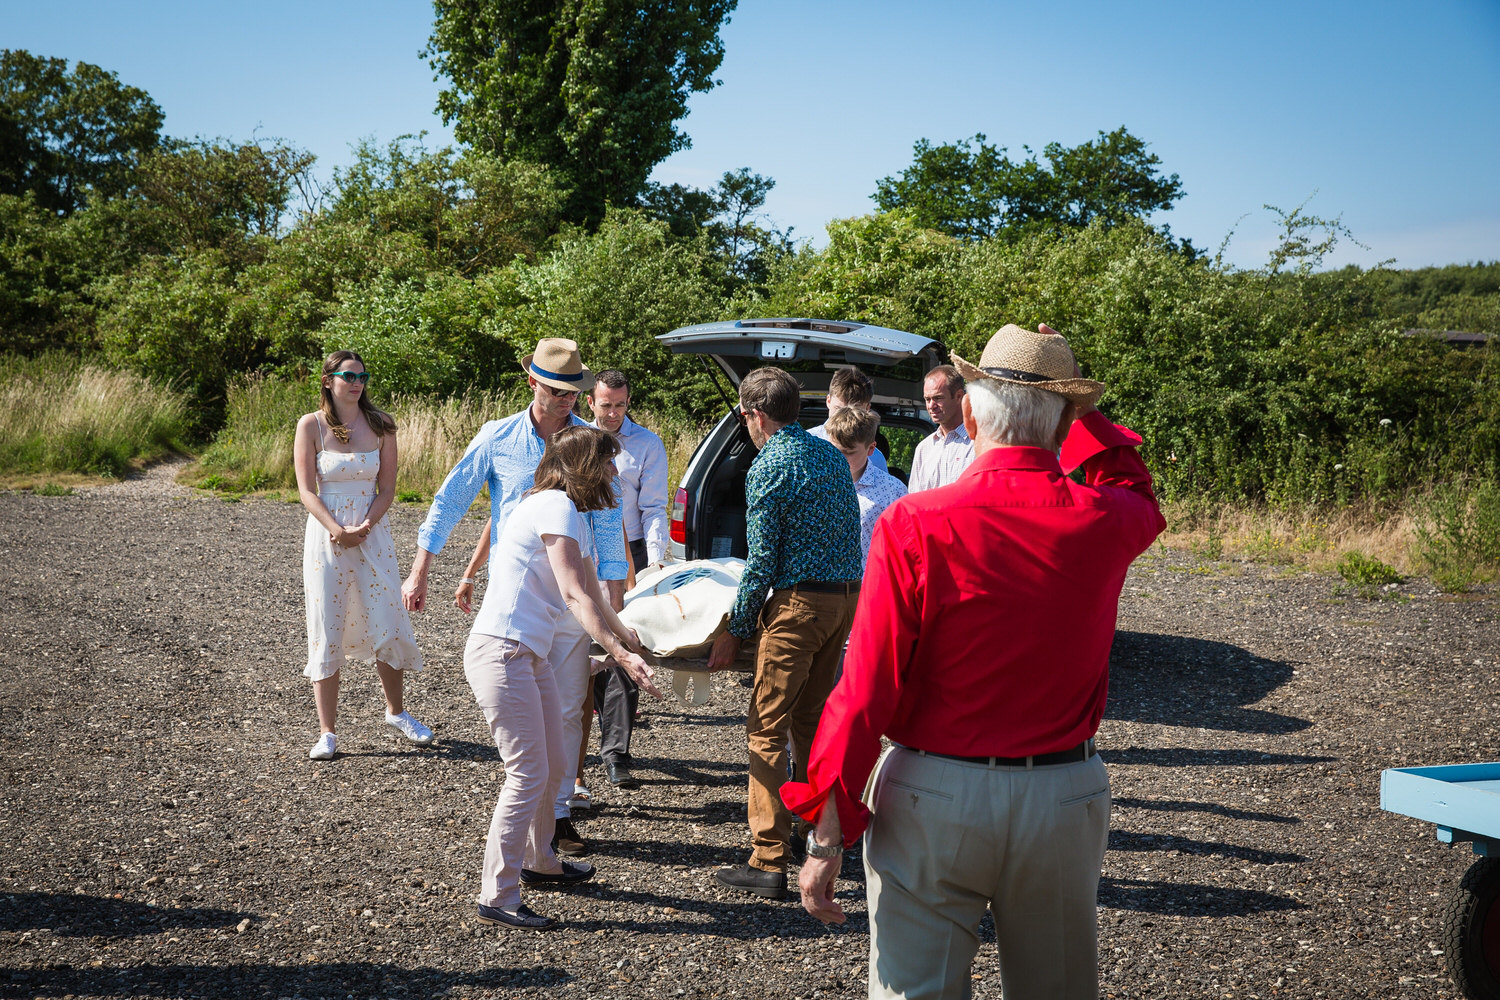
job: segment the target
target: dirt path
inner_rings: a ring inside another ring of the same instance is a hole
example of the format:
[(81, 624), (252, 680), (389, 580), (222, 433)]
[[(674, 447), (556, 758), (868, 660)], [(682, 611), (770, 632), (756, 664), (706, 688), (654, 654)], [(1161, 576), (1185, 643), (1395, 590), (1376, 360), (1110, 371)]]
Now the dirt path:
[[(863, 996), (867, 947), (861, 869), (851, 860), (842, 887), (850, 924), (828, 932), (791, 903), (756, 903), (718, 891), (711, 870), (745, 856), (744, 686), (725, 676), (708, 706), (651, 705), (634, 747), (644, 783), (577, 821), (602, 872), (586, 891), (533, 898), (568, 925), (549, 936), (480, 929), (472, 919), (481, 845), (502, 773), (461, 674), (464, 616), (441, 605), (416, 621), (428, 669), (408, 687), (409, 706), (438, 732), (434, 750), (411, 751), (385, 733), (373, 674), (351, 667), (344, 685), (340, 758), (320, 765), (305, 759), (316, 729), (300, 662), (305, 648), (300, 566), (303, 512), (297, 504), (204, 498), (159, 477), (64, 497), (0, 494), (0, 693), (7, 859), (0, 869), (0, 997), (479, 997), (599, 995), (774, 998)], [(1100, 905), (1102, 993), (1110, 997), (1453, 997), (1438, 950), (1438, 912), (1472, 856), (1436, 843), (1431, 828), (1377, 809), (1382, 767), (1498, 759), (1500, 621), (1492, 595), (1454, 602), (1416, 582), (1408, 600), (1371, 602), (1336, 596), (1337, 580), (1251, 565), (1201, 563), (1182, 553), (1156, 550), (1136, 564), (1123, 597), (1109, 712), (1099, 738), (1112, 773), (1115, 808)], [(449, 593), (481, 525), (465, 521), (440, 561), (433, 592)], [(391, 515), (406, 565), (423, 509), (398, 506)], [(1000, 995), (992, 943), (976, 965), (976, 996)]]

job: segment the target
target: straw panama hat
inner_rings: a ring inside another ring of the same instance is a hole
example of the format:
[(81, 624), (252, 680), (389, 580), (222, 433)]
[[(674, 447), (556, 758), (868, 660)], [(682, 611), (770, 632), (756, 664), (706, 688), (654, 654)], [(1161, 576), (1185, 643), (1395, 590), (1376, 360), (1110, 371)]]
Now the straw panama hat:
[(1076, 376), (1076, 360), (1064, 337), (1044, 325), (1036, 333), (1012, 324), (1007, 324), (994, 334), (987, 343), (978, 367), (952, 354), (951, 361), (966, 380), (992, 379), (1051, 391), (1079, 404), (1095, 404), (1106, 388), (1102, 383)]
[(543, 384), (563, 390), (585, 392), (594, 387), (594, 375), (581, 361), (578, 345), (575, 341), (562, 338), (545, 338), (538, 341), (535, 352), (521, 359), (521, 368), (530, 376)]

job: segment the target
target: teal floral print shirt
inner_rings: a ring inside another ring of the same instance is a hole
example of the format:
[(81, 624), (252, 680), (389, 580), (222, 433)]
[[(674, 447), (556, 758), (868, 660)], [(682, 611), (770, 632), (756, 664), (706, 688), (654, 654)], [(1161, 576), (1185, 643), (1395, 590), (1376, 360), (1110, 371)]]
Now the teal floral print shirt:
[(769, 439), (747, 472), (746, 485), (748, 557), (728, 624), (728, 632), (743, 640), (753, 632), (769, 590), (789, 587), (804, 581), (856, 581), (861, 578), (862, 562), (859, 505), (847, 462), (833, 445), (811, 435), (795, 421), (782, 427)]

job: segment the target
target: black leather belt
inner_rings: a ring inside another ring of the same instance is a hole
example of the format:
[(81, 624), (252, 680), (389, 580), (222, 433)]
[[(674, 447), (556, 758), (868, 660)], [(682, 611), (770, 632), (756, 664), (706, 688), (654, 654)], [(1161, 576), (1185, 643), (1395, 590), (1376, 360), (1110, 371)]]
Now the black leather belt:
[(926, 751), (909, 747), (903, 747), (920, 755), (989, 766), (1028, 767), (1045, 766), (1072, 763), (1087, 760), (1098, 753), (1093, 740), (1091, 739), (1067, 750), (1026, 757), (975, 757), (944, 754)]
[(821, 593), (854, 594), (859, 592), (861, 585), (861, 581), (802, 581), (786, 589), (798, 591)]

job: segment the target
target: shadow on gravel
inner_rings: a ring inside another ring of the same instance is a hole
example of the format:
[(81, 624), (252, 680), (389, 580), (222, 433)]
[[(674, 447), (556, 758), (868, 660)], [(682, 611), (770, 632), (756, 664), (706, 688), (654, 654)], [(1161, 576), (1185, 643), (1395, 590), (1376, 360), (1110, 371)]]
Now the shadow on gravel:
[(742, 803), (719, 801), (697, 806), (673, 806), (660, 804), (625, 802), (604, 803), (587, 812), (575, 812), (575, 816), (581, 823), (593, 815), (606, 817), (616, 815), (638, 820), (680, 821), (702, 825), (745, 824), (747, 820), (746, 804)]
[(747, 780), (747, 766), (742, 763), (730, 763), (717, 761), (657, 758), (645, 763), (650, 769), (666, 776), (662, 778), (647, 778), (642, 776), (638, 762), (635, 775), (643, 785), (665, 785), (680, 784), (709, 787), (743, 787)]
[(1133, 764), (1159, 766), (1235, 766), (1309, 764), (1336, 761), (1337, 757), (1271, 753), (1249, 750), (1219, 750), (1213, 749), (1141, 747), (1101, 748), (1098, 753), (1109, 764)]
[[(386, 748), (378, 747), (351, 751), (339, 750), (334, 759), (369, 759), (392, 758), (419, 760), (430, 762), (454, 760), (498, 760), (498, 752), (493, 743), (478, 743), (471, 741), (445, 738), (436, 740), (428, 747), (419, 747), (407, 744), (393, 742)], [(326, 763), (322, 761), (310, 761), (311, 766)]]
[(388, 963), (331, 963), (284, 966), (264, 964), (180, 965), (146, 965), (123, 968), (81, 968), (23, 969), (0, 967), (0, 995), (5, 995), (3, 984), (8, 981), (12, 989), (24, 986), (26, 996), (47, 997), (83, 996), (232, 997), (238, 1000), (274, 1000), (286, 997), (368, 996), (388, 992), (419, 996), (441, 996), (460, 988), (494, 989), (536, 987), (566, 983), (571, 977), (567, 970), (549, 965), (532, 969), (494, 968), (464, 973), (428, 968), (406, 968)]
[(1121, 809), (1137, 809), (1171, 813), (1204, 812), (1232, 819), (1290, 824), (1297, 824), (1303, 821), (1298, 817), (1236, 809), (1216, 803), (1189, 801), (1136, 799), (1132, 798), (1114, 798), (1113, 807)]
[(697, 936), (706, 934), (757, 942), (773, 936), (784, 939), (822, 939), (832, 934), (868, 934), (868, 916), (863, 910), (850, 910), (851, 903), (862, 903), (865, 898), (864, 888), (847, 887), (836, 894), (848, 914), (848, 920), (835, 931), (821, 924), (804, 910), (792, 885), (788, 898), (780, 901), (760, 899), (744, 902), (711, 901), (627, 890), (597, 892), (596, 897), (638, 905), (644, 915), (645, 908), (669, 906), (680, 912), (676, 915), (647, 916), (630, 919), (569, 919), (564, 929), (569, 932), (626, 931), (630, 933)]
[(1110, 659), (1110, 690), (1106, 716), (1112, 719), (1265, 734), (1289, 734), (1309, 728), (1312, 721), (1244, 707), (1258, 702), (1292, 678), (1292, 664), (1260, 658), (1235, 645), (1190, 637), (1117, 631)]
[(1138, 852), (1173, 851), (1195, 855), (1214, 855), (1239, 859), (1261, 864), (1292, 863), (1307, 861), (1306, 857), (1295, 853), (1271, 852), (1228, 843), (1199, 841), (1172, 835), (1156, 835), (1110, 830), (1108, 846), (1111, 850)]
[(1307, 905), (1297, 900), (1260, 891), (1164, 881), (1103, 877), (1100, 882), (1098, 902), (1101, 907), (1150, 913), (1199, 916), (1242, 916), (1263, 912), (1308, 909)]
[(198, 928), (231, 927), (253, 914), (210, 908), (153, 907), (134, 901), (76, 894), (19, 892), (7, 894), (0, 898), (5, 903), (0, 908), (0, 931), (19, 931), (49, 929), (53, 935), (72, 937), (127, 937), (158, 933), (167, 928)]

